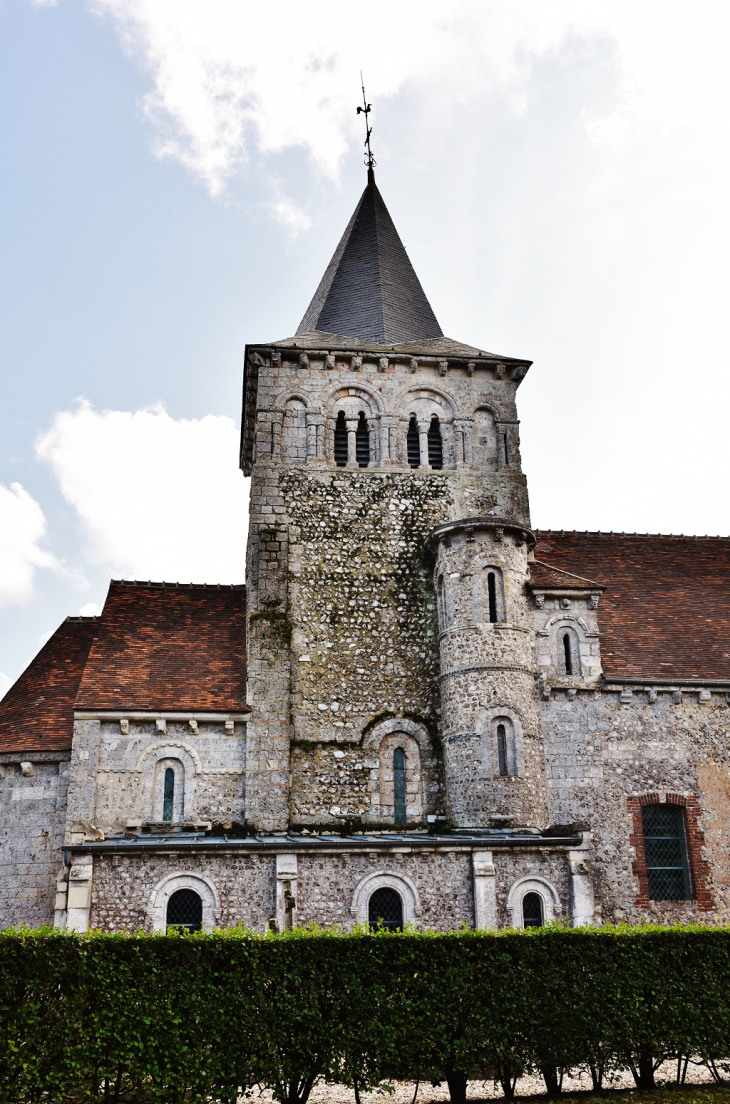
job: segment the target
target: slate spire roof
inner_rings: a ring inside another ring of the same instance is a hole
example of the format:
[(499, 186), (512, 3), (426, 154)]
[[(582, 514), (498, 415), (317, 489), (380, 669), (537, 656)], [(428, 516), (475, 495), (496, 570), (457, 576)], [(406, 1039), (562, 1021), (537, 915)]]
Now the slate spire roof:
[(442, 331), (415, 272), (376, 184), (373, 170), (369, 168), (367, 185), (297, 331), (297, 335), (318, 331), (371, 341), (385, 345), (442, 337)]

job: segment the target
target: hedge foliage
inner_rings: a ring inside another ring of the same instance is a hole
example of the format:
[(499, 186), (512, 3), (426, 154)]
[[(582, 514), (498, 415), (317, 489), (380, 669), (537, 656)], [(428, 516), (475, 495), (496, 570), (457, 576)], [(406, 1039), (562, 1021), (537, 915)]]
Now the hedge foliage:
[(151, 1104), (209, 1101), (234, 1104), (240, 1091), (256, 1084), (270, 1087), (281, 1104), (303, 1104), (317, 1078), (348, 1084), (358, 1092), (388, 1079), (448, 1081), (453, 1100), (464, 1099), (467, 1078), (496, 1078), (509, 1096), (520, 1073), (539, 1070), (555, 1092), (563, 1070), (591, 1069), (595, 1085), (617, 1068), (632, 1069), (641, 1087), (651, 1084), (655, 1065), (669, 1057), (693, 1056), (709, 1062), (716, 1071), (730, 1054), (730, 929), (644, 927), (459, 934), (306, 931), (260, 936), (241, 930), (199, 935), (76, 935), (44, 930), (0, 933), (0, 1103), (142, 1100)]

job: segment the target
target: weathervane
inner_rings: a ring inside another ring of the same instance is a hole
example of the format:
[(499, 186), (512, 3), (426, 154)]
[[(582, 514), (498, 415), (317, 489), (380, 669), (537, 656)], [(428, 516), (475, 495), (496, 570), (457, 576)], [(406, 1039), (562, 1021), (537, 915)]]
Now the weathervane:
[(370, 172), (374, 169), (376, 162), (371, 151), (370, 140), (372, 129), (369, 125), (368, 116), (371, 110), (371, 104), (367, 102), (365, 92), (362, 71), (361, 72), (361, 81), (363, 100), (363, 106), (357, 106), (357, 114), (363, 113), (365, 117), (366, 129), (366, 135), (365, 144), (366, 151), (365, 164)]

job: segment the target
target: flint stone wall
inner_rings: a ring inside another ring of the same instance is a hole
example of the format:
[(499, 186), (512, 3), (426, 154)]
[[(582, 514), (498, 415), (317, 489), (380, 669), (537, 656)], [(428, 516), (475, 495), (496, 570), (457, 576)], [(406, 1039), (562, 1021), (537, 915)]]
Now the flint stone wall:
[[(549, 701), (541, 702), (542, 727), (545, 746), (551, 823), (558, 824), (581, 824), (592, 831), (597, 923), (631, 921), (729, 923), (730, 917), (730, 709), (725, 694), (703, 692), (708, 700), (700, 700), (700, 692), (617, 689), (613, 690), (553, 690)], [(704, 836), (704, 856), (710, 863), (708, 886), (715, 907), (712, 911), (699, 910), (697, 902), (652, 902), (648, 908), (637, 907), (638, 881), (633, 872), (635, 853), (630, 841), (634, 821), (626, 802), (629, 796), (667, 793), (696, 796), (701, 810), (698, 825)]]

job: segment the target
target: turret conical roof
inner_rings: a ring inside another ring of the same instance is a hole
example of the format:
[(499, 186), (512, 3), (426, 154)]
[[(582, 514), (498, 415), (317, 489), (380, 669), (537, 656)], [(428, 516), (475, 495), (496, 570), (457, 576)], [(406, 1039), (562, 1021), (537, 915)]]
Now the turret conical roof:
[(376, 184), (373, 171), (369, 169), (367, 185), (297, 332), (302, 334), (318, 330), (386, 345), (442, 337), (442, 331), (415, 272)]

